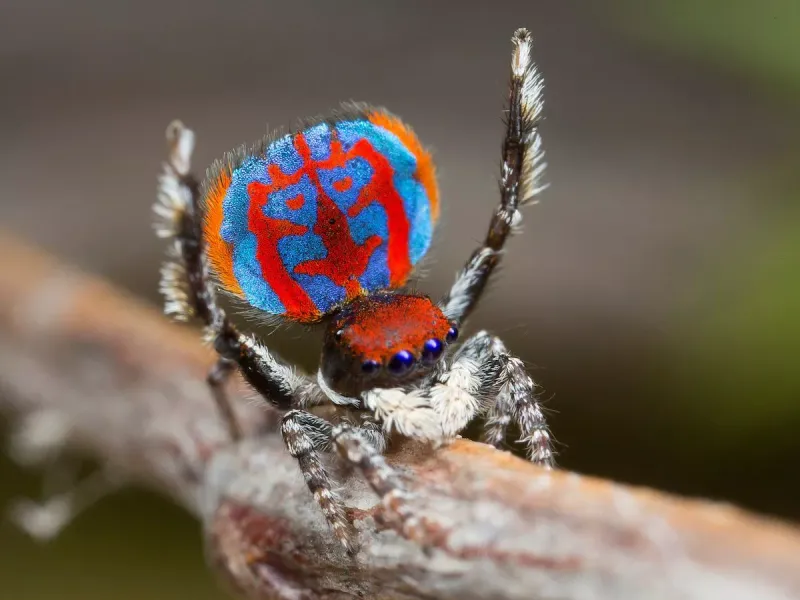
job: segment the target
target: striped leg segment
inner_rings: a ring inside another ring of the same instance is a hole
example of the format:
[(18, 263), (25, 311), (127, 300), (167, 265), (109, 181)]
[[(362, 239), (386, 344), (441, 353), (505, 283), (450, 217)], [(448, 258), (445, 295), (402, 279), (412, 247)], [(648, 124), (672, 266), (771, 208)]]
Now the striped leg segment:
[(282, 421), (281, 431), (285, 445), (291, 455), (297, 459), (301, 471), (308, 487), (336, 536), (349, 554), (358, 551), (357, 534), (346, 514), (345, 505), (335, 490), (335, 484), (322, 463), (320, 454), (329, 448), (331, 437), (331, 424), (325, 420), (310, 413), (298, 409), (287, 412)]
[(536, 384), (528, 374), (522, 361), (518, 358), (509, 354), (501, 340), (495, 336), (492, 340), (492, 353), (501, 364), (500, 386), (495, 402), (488, 411), (484, 439), (493, 445), (498, 446), (505, 440), (507, 426), (512, 420), (516, 422), (520, 430), (521, 436), (518, 442), (526, 444), (528, 457), (533, 462), (547, 468), (553, 468), (555, 464), (549, 430), (536, 391)]
[(440, 416), (444, 432), (447, 437), (453, 437), (466, 427), (479, 413), (486, 416), (484, 440), (499, 448), (506, 440), (508, 427), (514, 421), (519, 428), (521, 435), (520, 442), (527, 444), (529, 460), (551, 469), (555, 464), (548, 427), (536, 393), (536, 384), (528, 374), (522, 361), (509, 353), (501, 340), (483, 331), (465, 341), (455, 354), (449, 368), (441, 374), (430, 392), (431, 404)]
[(371, 442), (371, 435), (363, 429), (359, 429), (346, 424), (342, 424), (333, 428), (332, 435), (334, 445), (341, 456), (349, 463), (357, 467), (380, 499), (385, 510), (384, 517), (388, 519), (388, 524), (409, 540), (417, 538), (415, 531), (417, 522), (413, 512), (408, 506), (409, 494), (397, 472), (387, 463), (379, 448)]
[(463, 322), (476, 306), (486, 285), (500, 258), (502, 250), (511, 232), (522, 220), (519, 208), (534, 202), (545, 187), (541, 181), (545, 167), (541, 138), (538, 130), (541, 119), (543, 106), (543, 81), (530, 56), (532, 41), (528, 30), (518, 29), (512, 38), (513, 46), (510, 87), (505, 136), (502, 149), (502, 170), (500, 182), (501, 200), (492, 217), (487, 235), (482, 246), (476, 249), (458, 276), (448, 295), (442, 302), (443, 311), (447, 317), (457, 323)]

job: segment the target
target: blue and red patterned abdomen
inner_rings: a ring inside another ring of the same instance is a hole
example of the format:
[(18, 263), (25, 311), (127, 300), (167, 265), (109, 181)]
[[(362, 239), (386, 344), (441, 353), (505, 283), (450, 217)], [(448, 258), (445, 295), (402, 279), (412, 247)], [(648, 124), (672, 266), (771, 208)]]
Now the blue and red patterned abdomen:
[(213, 170), (206, 184), (204, 233), (208, 255), (223, 287), (262, 311), (304, 322), (315, 322), (345, 301), (375, 291), (402, 286), (429, 247), (438, 213), (438, 196), (433, 162), (412, 131), (397, 118), (376, 109), (350, 109), (347, 115), (319, 123), (280, 138), (249, 153), (231, 154)]

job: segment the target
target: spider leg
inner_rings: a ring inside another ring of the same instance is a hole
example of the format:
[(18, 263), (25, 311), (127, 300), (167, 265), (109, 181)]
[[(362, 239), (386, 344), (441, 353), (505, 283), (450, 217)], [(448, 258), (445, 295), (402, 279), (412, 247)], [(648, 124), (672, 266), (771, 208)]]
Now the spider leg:
[(299, 466), (309, 490), (312, 494), (336, 536), (344, 546), (348, 553), (353, 553), (357, 550), (356, 533), (347, 516), (343, 502), (335, 490), (335, 486), (320, 457), (320, 452), (326, 450), (330, 444), (332, 425), (327, 421), (303, 410), (291, 410), (284, 416), (281, 425), (281, 432), (286, 448), (293, 457), (297, 459)]
[(207, 383), (212, 392), (215, 402), (220, 413), (228, 426), (230, 438), (233, 440), (241, 439), (243, 435), (240, 425), (237, 420), (231, 403), (226, 391), (225, 386), (231, 374), (237, 367), (236, 362), (220, 356), (217, 361), (208, 372), (207, 379)]
[(322, 395), (315, 383), (297, 373), (251, 336), (240, 333), (229, 320), (223, 308), (219, 305), (212, 275), (203, 247), (199, 183), (189, 170), (194, 142), (194, 133), (176, 121), (167, 128), (168, 158), (159, 181), (159, 198), (153, 209), (159, 218), (157, 234), (172, 241), (167, 262), (162, 269), (161, 290), (165, 298), (165, 312), (177, 320), (187, 321), (197, 317), (206, 325), (206, 337), (213, 345), (220, 358), (209, 373), (207, 380), (233, 439), (240, 437), (242, 429), (236, 418), (234, 409), (224, 389), (224, 383), (237, 364), (243, 376), (262, 397), (281, 410), (303, 407), (317, 402)]
[(529, 460), (551, 469), (555, 465), (549, 432), (544, 415), (536, 395), (536, 385), (526, 371), (523, 363), (520, 359), (509, 354), (503, 342), (498, 338), (481, 331), (464, 342), (454, 356), (450, 368), (442, 372), (430, 390), (431, 403), (440, 415), (445, 435), (452, 438), (464, 428), (479, 414), (486, 414), (484, 437), (486, 442), (500, 448), (505, 440), (510, 421), (515, 421), (521, 430), (521, 442), (527, 444)]
[(512, 37), (513, 49), (506, 132), (502, 148), (503, 163), (500, 184), (501, 200), (492, 217), (487, 235), (483, 244), (475, 250), (458, 276), (450, 291), (441, 304), (444, 314), (458, 324), (463, 322), (476, 306), (489, 279), (500, 259), (501, 253), (509, 235), (522, 219), (519, 208), (535, 201), (538, 195), (546, 186), (540, 182), (545, 168), (541, 138), (538, 130), (543, 108), (543, 81), (530, 56), (532, 41), (528, 30), (518, 29)]
[(484, 439), (497, 447), (504, 441), (508, 424), (513, 420), (517, 423), (521, 435), (519, 442), (527, 445), (527, 454), (531, 461), (547, 468), (553, 468), (555, 464), (550, 434), (542, 408), (537, 396), (535, 383), (528, 374), (522, 361), (509, 353), (501, 340), (493, 336), (491, 350), (502, 365), (500, 380), (501, 386), (495, 401), (488, 411)]
[(378, 422), (372, 414), (364, 411), (360, 416), (361, 423), (358, 429), (360, 435), (374, 448), (381, 454), (386, 450), (387, 444), (387, 434), (382, 427), (380, 422)]
[(302, 410), (291, 410), (282, 419), (281, 432), (287, 449), (292, 456), (296, 458), (307, 485), (337, 537), (343, 545), (348, 553), (352, 554), (358, 551), (357, 534), (347, 514), (344, 503), (335, 490), (335, 484), (325, 468), (319, 453), (329, 450), (332, 439), (336, 440), (337, 432), (346, 431), (380, 456), (385, 448), (386, 441), (378, 423), (368, 417), (362, 419), (361, 427), (344, 424), (333, 427), (327, 420)]
[(458, 434), (479, 414), (483, 413), (497, 396), (501, 387), (500, 376), (502, 369), (501, 361), (491, 350), (491, 338), (484, 332), (480, 332), (465, 341), (457, 350), (448, 366), (440, 371), (429, 391), (430, 402), (439, 416), (445, 436), (451, 438)]
[(369, 432), (344, 423), (333, 427), (332, 438), (337, 451), (346, 461), (359, 469), (375, 493), (380, 496), (383, 504), (388, 509), (387, 514), (400, 522), (390, 523), (406, 538), (412, 539), (415, 522), (414, 513), (407, 505), (408, 492), (398, 473), (387, 463), (382, 453), (383, 449), (372, 442)]

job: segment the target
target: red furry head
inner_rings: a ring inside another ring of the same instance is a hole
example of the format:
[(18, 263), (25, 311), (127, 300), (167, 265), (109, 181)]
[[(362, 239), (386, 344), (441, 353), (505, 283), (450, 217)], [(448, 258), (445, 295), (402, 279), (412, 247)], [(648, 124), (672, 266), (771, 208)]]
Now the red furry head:
[(426, 296), (385, 293), (356, 299), (344, 307), (333, 319), (327, 331), (322, 364), (325, 381), (338, 392), (352, 397), (363, 389), (378, 387), (395, 387), (424, 376), (443, 354), (446, 344), (456, 339), (457, 331), (438, 306)]

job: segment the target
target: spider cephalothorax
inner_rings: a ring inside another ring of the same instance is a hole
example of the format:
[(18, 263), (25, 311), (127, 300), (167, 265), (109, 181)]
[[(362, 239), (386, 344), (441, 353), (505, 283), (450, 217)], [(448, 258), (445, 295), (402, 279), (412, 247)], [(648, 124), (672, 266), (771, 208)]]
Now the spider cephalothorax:
[[(533, 383), (520, 360), (510, 355), (500, 339), (481, 331), (454, 347), (461, 327), (477, 303), (497, 263), (506, 240), (521, 218), (520, 208), (538, 196), (544, 166), (538, 129), (542, 106), (542, 82), (529, 56), (531, 41), (527, 30), (515, 32), (506, 134), (503, 146), (500, 202), (494, 212), (485, 241), (471, 255), (446, 297), (439, 302), (402, 290), (412, 272), (429, 249), (439, 213), (439, 196), (432, 159), (409, 126), (385, 110), (352, 103), (328, 118), (309, 121), (290, 134), (268, 137), (252, 147), (240, 147), (212, 165), (201, 187), (188, 171), (194, 135), (177, 122), (168, 131), (170, 158), (160, 182), (159, 234), (172, 240), (171, 259), (161, 272), (167, 312), (179, 319), (201, 318), (220, 358), (207, 378), (234, 439), (242, 434), (223, 387), (227, 375), (236, 368), (265, 400), (284, 413), (281, 430), (288, 450), (298, 461), (307, 483), (338, 538), (350, 552), (357, 548), (356, 535), (319, 455), (333, 444), (345, 458), (372, 474), (371, 483), (379, 493), (399, 492), (403, 485), (380, 456), (390, 430), (439, 444), (458, 434), (476, 415), (485, 417), (485, 440), (499, 447), (504, 442), (509, 424), (516, 423), (532, 460), (549, 468), (553, 462), (550, 439)], [(305, 324), (327, 323), (318, 377), (308, 377), (276, 356), (255, 337), (239, 332), (216, 300), (219, 288), (261, 313)], [(331, 423), (307, 410), (326, 401), (361, 411), (358, 423)]]
[(388, 293), (378, 293), (374, 295), (356, 298), (341, 308), (333, 317), (326, 331), (321, 364), (321, 375), (333, 390), (345, 396), (356, 397), (363, 391), (373, 388), (393, 388), (419, 380), (427, 375), (443, 356), (447, 345), (457, 339), (457, 329), (445, 316), (441, 309), (426, 296)]

